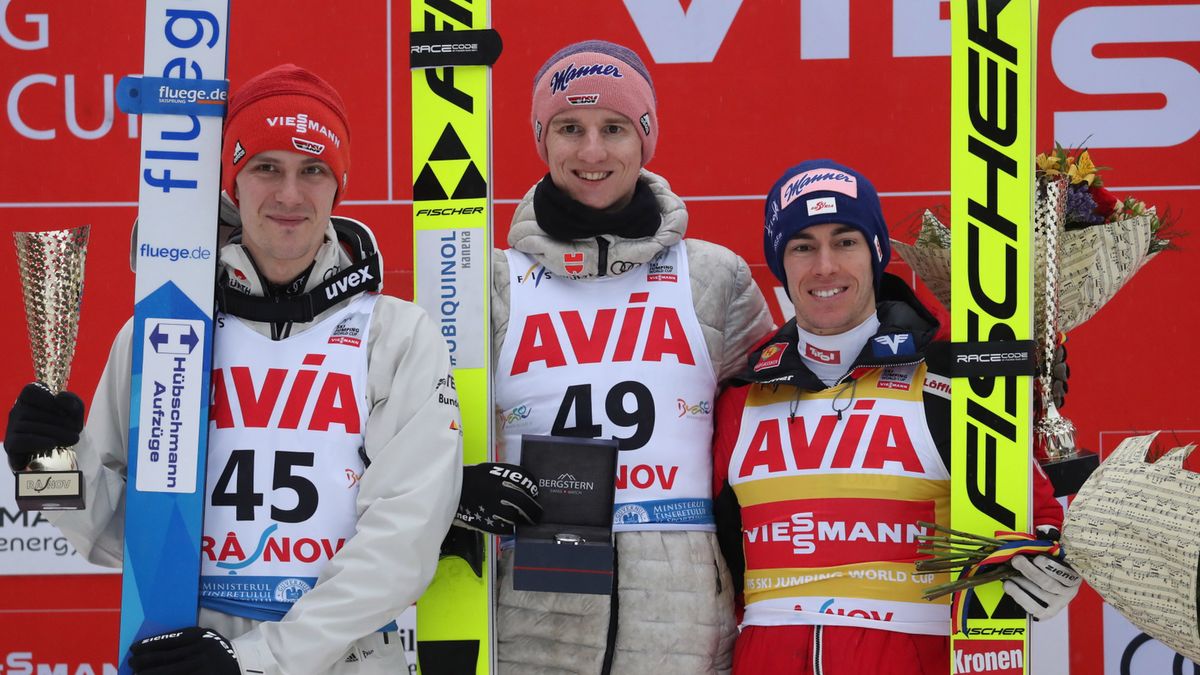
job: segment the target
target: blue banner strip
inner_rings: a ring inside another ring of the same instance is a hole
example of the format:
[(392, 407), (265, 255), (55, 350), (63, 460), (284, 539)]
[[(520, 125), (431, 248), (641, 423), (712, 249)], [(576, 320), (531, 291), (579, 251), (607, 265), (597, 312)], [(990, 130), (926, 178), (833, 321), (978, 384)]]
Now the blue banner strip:
[(228, 80), (187, 79), (140, 76), (125, 76), (118, 82), (116, 98), (119, 109), (126, 114), (163, 114), (224, 117), (228, 98)]

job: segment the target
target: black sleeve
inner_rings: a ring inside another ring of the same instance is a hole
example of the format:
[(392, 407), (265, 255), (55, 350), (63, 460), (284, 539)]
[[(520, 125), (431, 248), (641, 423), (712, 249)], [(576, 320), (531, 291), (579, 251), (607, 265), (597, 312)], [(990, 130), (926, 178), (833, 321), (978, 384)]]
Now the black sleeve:
[[(950, 433), (950, 400), (925, 388), (923, 395), (925, 414), (930, 433), (948, 471), (952, 472), (950, 457), (951, 442)], [(950, 374), (949, 342), (934, 342), (929, 345), (926, 352), (926, 364), (929, 373), (949, 378)]]
[(719, 547), (730, 571), (736, 593), (741, 594), (744, 589), (744, 581), (745, 563), (742, 544), (742, 526), (739, 503), (736, 494), (730, 485), (726, 480), (714, 501), (714, 511)]

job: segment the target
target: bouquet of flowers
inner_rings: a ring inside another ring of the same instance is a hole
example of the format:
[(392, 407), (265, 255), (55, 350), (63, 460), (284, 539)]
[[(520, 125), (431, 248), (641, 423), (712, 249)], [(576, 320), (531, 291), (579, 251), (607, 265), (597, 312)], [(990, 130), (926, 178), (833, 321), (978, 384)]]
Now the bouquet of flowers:
[(977, 586), (1017, 575), (1010, 562), (1018, 555), (1046, 555), (1064, 559), (1114, 608), (1138, 628), (1191, 660), (1200, 662), (1200, 631), (1196, 620), (1200, 598), (1200, 512), (1194, 507), (1200, 490), (1200, 454), (1194, 445), (1170, 448), (1172, 440), (1157, 433), (1126, 438), (1092, 474), (1070, 505), (1059, 541), (1023, 533), (1001, 532), (986, 536), (962, 532), (931, 523), (918, 523), (932, 534), (920, 536), (922, 558), (915, 563), (918, 571), (953, 574), (953, 579), (923, 591), (928, 600), (950, 593), (957, 594), (951, 606), (953, 631), (962, 629)]
[[(1139, 269), (1158, 253), (1169, 246), (1170, 240), (1160, 237), (1166, 228), (1156, 209), (1133, 196), (1117, 197), (1104, 187), (1100, 172), (1108, 168), (1095, 165), (1088, 149), (1067, 150), (1057, 143), (1054, 152), (1037, 155), (1038, 211), (1061, 208), (1060, 221), (1065, 228), (1059, 237), (1056, 268), (1059, 285), (1058, 331), (1065, 332), (1077, 327), (1096, 314)], [(950, 231), (931, 211), (924, 212), (919, 233), (912, 245), (892, 240), (892, 246), (922, 279), (930, 290), (946, 308), (950, 307)], [(1066, 198), (1055, 204), (1046, 203), (1043, 187), (1055, 181), (1065, 190)], [(1041, 289), (1046, 269), (1036, 269), (1038, 277), (1035, 287)], [(1038, 292), (1038, 325), (1043, 314), (1042, 297)], [(1035, 260), (1046, 261), (1045, 251), (1035, 253)]]

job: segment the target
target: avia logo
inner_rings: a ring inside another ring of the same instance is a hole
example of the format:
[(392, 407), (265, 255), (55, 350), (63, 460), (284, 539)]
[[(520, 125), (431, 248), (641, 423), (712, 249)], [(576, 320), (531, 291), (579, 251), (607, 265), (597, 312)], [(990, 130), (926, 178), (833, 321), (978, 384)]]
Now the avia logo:
[(364, 264), (361, 268), (345, 276), (329, 285), (325, 289), (325, 293), (328, 299), (332, 300), (345, 294), (349, 291), (369, 281), (373, 281), (374, 279), (370, 272), (370, 264)]
[(737, 475), (742, 478), (826, 467), (834, 469), (898, 469), (906, 472), (923, 474), (925, 470), (914, 446), (903, 416), (876, 413), (873, 409), (875, 400), (858, 400), (843, 422), (834, 413), (816, 418), (798, 416), (792, 420), (764, 419), (760, 421), (746, 447)]
[(292, 126), (298, 134), (316, 133), (326, 137), (333, 143), (335, 147), (340, 148), (341, 140), (335, 132), (319, 121), (309, 117), (306, 112), (295, 115), (266, 117), (266, 121), (269, 127)]
[[(834, 607), (836, 600), (831, 598), (822, 603), (817, 613), (849, 617), (854, 618), (860, 618), (878, 621), (891, 621), (894, 613), (890, 611), (882, 614), (877, 610), (869, 610), (856, 608), (848, 609), (840, 607)], [(801, 605), (797, 604), (793, 607), (794, 611), (804, 611)]]
[(675, 307), (648, 306), (649, 292), (631, 293), (627, 306), (621, 309), (607, 308), (597, 310), (589, 327), (578, 310), (563, 310), (554, 315), (547, 313), (532, 314), (526, 317), (510, 374), (515, 375), (528, 372), (534, 364), (541, 363), (547, 369), (565, 366), (570, 363), (581, 364), (608, 362), (661, 362), (666, 358), (674, 358), (678, 363), (692, 366), (696, 365), (693, 349)]
[(826, 364), (836, 365), (841, 363), (840, 355), (840, 351), (829, 351), (821, 349), (811, 344), (805, 343), (805, 355), (811, 359)]
[(597, 105), (600, 97), (599, 94), (579, 94), (577, 95), (568, 95), (566, 99), (568, 103), (574, 106), (579, 105)]
[(677, 398), (678, 417), (684, 417), (685, 415), (693, 417), (711, 414), (711, 404), (707, 401), (701, 401), (693, 405), (688, 403), (683, 398)]
[(245, 156), (246, 152), (239, 139), (237, 142), (236, 140), (232, 159), (232, 163), (235, 167)]
[[(873, 338), (873, 351), (876, 356), (915, 354), (915, 348), (912, 334), (906, 333), (902, 334), (881, 335)], [(887, 353), (883, 353), (886, 348)]]
[(667, 490), (671, 490), (678, 471), (678, 466), (665, 467), (661, 465), (636, 465), (631, 468), (623, 464), (618, 467), (615, 487), (619, 490), (627, 489), (630, 484), (636, 489), (646, 489), (658, 485)]
[(210, 561), (215, 562), (218, 568), (232, 570), (242, 569), (261, 559), (264, 562), (290, 562), (295, 561), (307, 563), (331, 559), (347, 541), (344, 537), (334, 540), (323, 538), (318, 539), (310, 538), (272, 537), (278, 528), (278, 523), (273, 523), (263, 531), (252, 551), (248, 555), (236, 532), (228, 532), (218, 548), (216, 538), (206, 535), (202, 537), (201, 553)]
[[(418, 174), (413, 185), (413, 201), (438, 201), (450, 199), (481, 199), (487, 197), (488, 189), (486, 180), (451, 124), (447, 124), (429, 156), (427, 161)], [(448, 193), (434, 169), (434, 162), (455, 174), (460, 166), (463, 173), (458, 174), (458, 178), (452, 191)], [(436, 69), (426, 69), (427, 77), (431, 73)]]
[(522, 284), (528, 281), (532, 281), (535, 288), (539, 286), (541, 281), (552, 277), (551, 273), (543, 266), (538, 263), (534, 263), (524, 274), (517, 274), (517, 283)]
[(324, 354), (307, 354), (299, 368), (269, 368), (265, 370), (248, 366), (232, 366), (212, 371), (212, 392), (209, 421), (218, 429), (239, 427), (256, 428), (307, 429), (313, 431), (328, 431), (332, 425), (340, 425), (350, 434), (361, 433), (360, 410), (350, 374), (320, 370), (325, 358)]
[(580, 274), (584, 272), (585, 254), (582, 252), (563, 253), (563, 258), (564, 270), (570, 274)]

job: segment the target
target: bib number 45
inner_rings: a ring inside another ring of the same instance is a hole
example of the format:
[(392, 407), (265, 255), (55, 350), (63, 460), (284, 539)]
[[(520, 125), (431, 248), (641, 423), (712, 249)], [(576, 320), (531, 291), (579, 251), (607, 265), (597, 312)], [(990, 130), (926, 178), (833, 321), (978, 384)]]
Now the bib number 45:
[[(270, 519), (275, 522), (298, 523), (308, 520), (316, 511), (319, 499), (319, 493), (315, 484), (308, 478), (298, 473), (296, 469), (314, 466), (314, 452), (275, 451), (272, 479), (272, 490), (291, 489), (297, 497), (295, 507), (284, 509), (274, 505), (270, 506)], [(211, 495), (211, 506), (235, 506), (237, 521), (254, 521), (256, 508), (264, 505), (264, 493), (255, 491), (255, 449), (239, 449), (231, 452), (227, 463), (216, 482)]]

